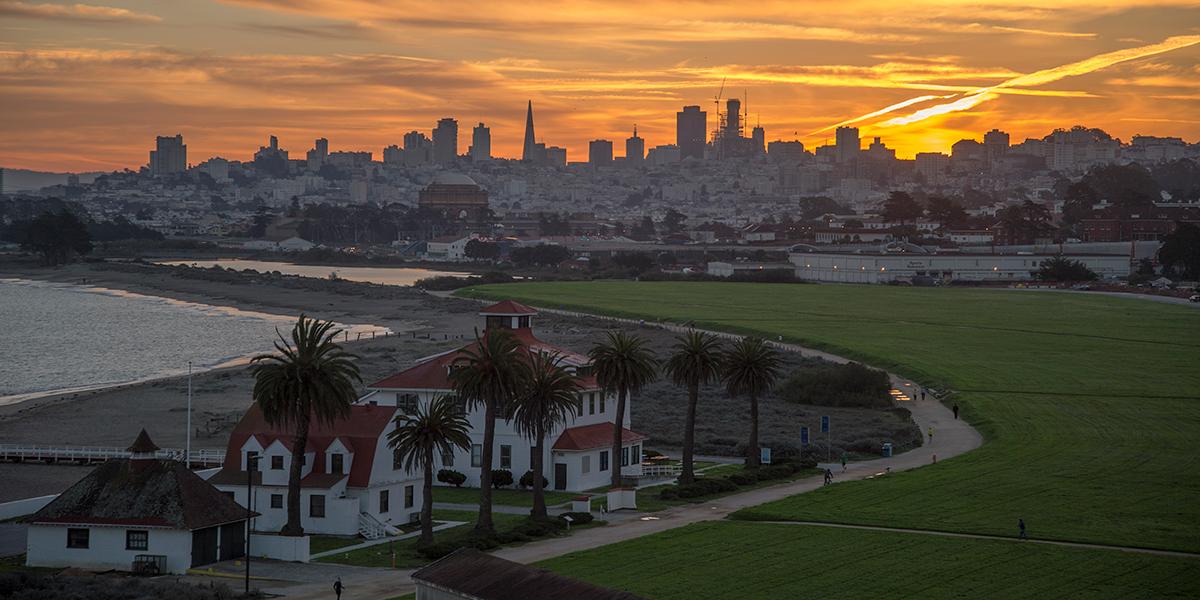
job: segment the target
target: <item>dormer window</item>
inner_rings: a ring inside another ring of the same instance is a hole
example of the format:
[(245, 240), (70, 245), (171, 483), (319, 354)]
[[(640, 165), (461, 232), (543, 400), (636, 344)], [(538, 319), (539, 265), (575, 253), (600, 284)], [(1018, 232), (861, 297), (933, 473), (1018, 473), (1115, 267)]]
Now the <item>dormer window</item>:
[(486, 316), (486, 329), (511, 329), (511, 317), (507, 316)]
[(530, 316), (521, 316), (517, 318), (518, 324), (518, 328), (530, 328)]
[(580, 365), (575, 368), (575, 375), (578, 377), (588, 377), (592, 375), (594, 368), (590, 363), (586, 365)]
[(339, 453), (331, 454), (330, 461), (331, 466), (329, 471), (334, 474), (343, 474), (344, 470), (344, 455)]
[(416, 415), (418, 408), (419, 396), (416, 394), (407, 393), (398, 395), (397, 406), (404, 415)]

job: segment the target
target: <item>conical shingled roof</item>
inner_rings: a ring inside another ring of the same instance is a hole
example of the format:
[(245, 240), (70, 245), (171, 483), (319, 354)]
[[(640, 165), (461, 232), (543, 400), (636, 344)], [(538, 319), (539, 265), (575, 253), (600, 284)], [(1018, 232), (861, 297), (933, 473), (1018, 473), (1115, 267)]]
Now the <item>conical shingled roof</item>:
[(150, 438), (146, 430), (143, 428), (132, 445), (126, 449), (134, 454), (153, 453), (160, 449)]

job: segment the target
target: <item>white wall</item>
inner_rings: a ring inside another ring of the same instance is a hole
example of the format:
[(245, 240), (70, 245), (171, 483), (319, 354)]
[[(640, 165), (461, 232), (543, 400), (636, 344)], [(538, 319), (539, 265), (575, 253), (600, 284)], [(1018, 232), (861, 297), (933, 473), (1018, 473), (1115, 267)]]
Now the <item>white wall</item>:
[(22, 516), (33, 514), (48, 504), (57, 497), (57, 494), (48, 495), (0, 503), (0, 521)]
[(252, 533), (250, 543), (250, 552), (253, 557), (266, 558), (286, 561), (307, 563), (310, 559), (310, 536), (290, 536), (266, 535)]
[[(27, 565), (45, 567), (74, 567), (92, 569), (112, 569), (127, 571), (131, 569), (134, 557), (141, 554), (167, 555), (167, 571), (179, 574), (185, 574), (191, 563), (191, 532), (183, 530), (129, 527), (86, 526), (90, 530), (89, 547), (85, 549), (67, 548), (67, 526), (55, 525), (29, 525), (27, 541)], [(147, 550), (125, 550), (127, 529), (149, 531)]]
[[(332, 489), (301, 488), (301, 525), (306, 533), (340, 535), (353, 535), (357, 533), (360, 508), (358, 499), (347, 493), (345, 497), (338, 497), (346, 491), (344, 480)], [(252, 530), (271, 533), (280, 531), (287, 521), (287, 486), (255, 486), (254, 491), (255, 500), (253, 510), (261, 514), (252, 520)], [(315, 494), (325, 495), (325, 517), (310, 517), (310, 497)], [(233, 492), (235, 501), (242, 506), (246, 506), (246, 490), (244, 486), (230, 486), (222, 485), (216, 487), (224, 492)], [(282, 496), (282, 508), (271, 508), (271, 494), (278, 494)]]

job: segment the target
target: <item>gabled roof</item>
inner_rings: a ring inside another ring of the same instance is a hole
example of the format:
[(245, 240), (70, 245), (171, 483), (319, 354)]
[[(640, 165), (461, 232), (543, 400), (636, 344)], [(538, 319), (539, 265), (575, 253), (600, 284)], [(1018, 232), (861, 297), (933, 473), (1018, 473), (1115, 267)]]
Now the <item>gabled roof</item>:
[[(612, 445), (614, 423), (604, 422), (596, 424), (569, 428), (563, 431), (553, 445), (554, 450), (578, 451), (608, 447)], [(622, 443), (626, 444), (649, 439), (646, 435), (638, 433), (626, 428), (622, 428)]]
[(156, 452), (160, 448), (153, 443), (145, 429), (143, 428), (131, 446), (127, 448), (128, 452), (142, 454)]
[(640, 597), (628, 592), (605, 588), (557, 574), (550, 571), (517, 563), (484, 553), (472, 548), (462, 548), (412, 573), (412, 579), (442, 590), (448, 590), (464, 597), (480, 600), (520, 600), (544, 598), (569, 598), (573, 600), (640, 600)]
[[(370, 389), (407, 390), (432, 390), (449, 391), (453, 389), (449, 377), (450, 366), (463, 357), (464, 351), (476, 348), (476, 341), (460, 349), (435, 356), (404, 371), (394, 374), (367, 386)], [(591, 364), (587, 356), (538, 339), (528, 328), (509, 330), (523, 347), (532, 352), (557, 353), (568, 363), (575, 365)], [(595, 377), (583, 377), (578, 380), (583, 390), (596, 390)]]
[(505, 300), (481, 309), (480, 314), (489, 315), (528, 315), (537, 314), (537, 310), (518, 302), (511, 300)]
[(192, 530), (244, 520), (247, 516), (246, 510), (179, 462), (172, 460), (141, 460), (117, 459), (103, 463), (32, 516), (29, 521), (36, 524), (71, 523), (113, 525), (134, 525)]
[[(348, 417), (330, 425), (315, 420), (311, 422), (305, 453), (323, 454), (335, 439), (339, 439), (350, 448), (354, 455), (347, 485), (351, 487), (367, 487), (370, 483), (371, 471), (379, 441), (397, 411), (396, 407), (364, 404), (352, 406)], [(252, 435), (265, 449), (275, 441), (279, 441), (291, 450), (294, 433), (289, 427), (277, 427), (267, 424), (259, 408), (255, 403), (246, 413), (231, 434), (223, 466), (225, 470), (243, 473), (241, 477), (244, 483), (244, 472), (241, 468), (241, 448)], [(315, 460), (309, 476), (326, 474), (326, 460)], [(320, 479), (325, 488), (333, 484)]]

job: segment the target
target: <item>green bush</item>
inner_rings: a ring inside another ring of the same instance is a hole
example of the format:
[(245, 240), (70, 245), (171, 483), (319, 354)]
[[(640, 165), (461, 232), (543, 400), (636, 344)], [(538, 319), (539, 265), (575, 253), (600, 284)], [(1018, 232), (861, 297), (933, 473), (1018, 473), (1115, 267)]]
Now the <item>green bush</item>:
[(890, 395), (891, 383), (886, 372), (870, 368), (858, 363), (828, 364), (797, 369), (778, 388), (780, 397), (787, 401), (803, 404), (840, 407), (887, 408), (893, 406)]
[(674, 500), (679, 499), (678, 486), (674, 485), (663, 486), (659, 493), (659, 498), (662, 500)]
[(417, 552), (427, 559), (434, 560), (441, 558), (453, 552), (464, 545), (460, 543), (436, 542), (430, 544), (418, 547)]
[(440, 469), (436, 476), (438, 482), (454, 485), (456, 487), (460, 487), (466, 480), (466, 475), (458, 471), (447, 469)]
[(573, 521), (572, 525), (580, 525), (589, 523), (593, 521), (594, 517), (591, 513), (585, 512), (566, 512), (557, 516), (560, 518), (567, 516), (571, 517)]
[(738, 485), (725, 478), (699, 478), (692, 483), (677, 486), (677, 493), (679, 498), (693, 498), (737, 490)]
[[(531, 488), (533, 487), (536, 475), (531, 469), (522, 475), (519, 480), (519, 486), (523, 488)], [(547, 478), (543, 476), (542, 479), (542, 486), (544, 490), (549, 487), (549, 482)]]
[(503, 487), (511, 485), (515, 482), (511, 471), (506, 469), (497, 469), (492, 471), (492, 484), (494, 488), (499, 489)]
[(752, 471), (745, 471), (743, 472), (736, 472), (729, 475), (725, 478), (740, 486), (752, 485), (758, 481), (757, 475)]

